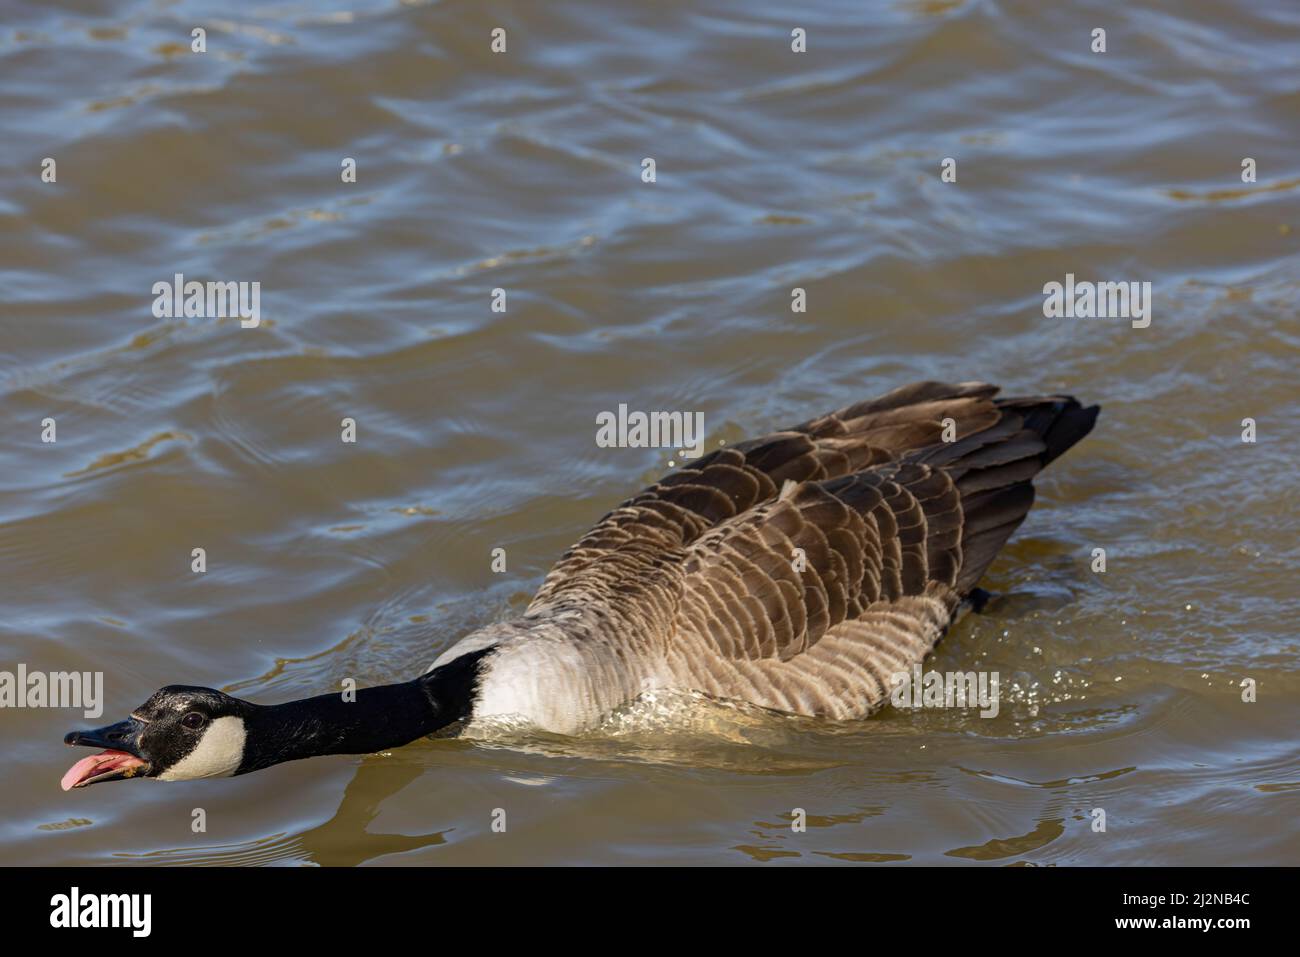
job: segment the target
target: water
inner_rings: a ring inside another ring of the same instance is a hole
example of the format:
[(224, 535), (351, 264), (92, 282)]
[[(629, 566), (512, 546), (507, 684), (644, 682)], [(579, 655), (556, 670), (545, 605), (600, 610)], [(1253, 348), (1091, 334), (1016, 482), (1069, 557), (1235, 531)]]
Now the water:
[[(376, 757), (314, 759), (235, 779), (180, 785), (128, 781), (62, 794), (63, 732), (90, 724), (76, 710), (3, 710), (0, 862), (45, 864), (816, 863), (1295, 864), (1299, 850), (1294, 496), (1300, 155), (1300, 13), (1293, 4), (944, 2), (781, 4), (352, 3), (188, 3), (117, 2), (79, 12), (40, 2), (7, 6), (0, 34), (0, 389), (0, 643), (3, 668), (103, 670), (108, 721), (170, 682), (209, 684), (263, 703), (410, 677), (465, 631), (522, 608), (552, 560), (610, 506), (666, 470), (671, 450), (598, 449), (594, 415), (614, 408), (703, 410), (710, 446), (795, 421), (917, 378), (990, 379), (1015, 392), (1058, 389), (1104, 405), (1097, 431), (1041, 478), (1037, 508), (983, 583), (1000, 597), (944, 640), (935, 668), (998, 670), (1005, 685), (1000, 715), (895, 711), (846, 727), (671, 700), (651, 702), (587, 739), (430, 740)], [(262, 282), (261, 323), (152, 317), (152, 286), (179, 271), (189, 278)], [(1065, 278), (1153, 283), (1153, 321), (1044, 319), (1042, 286)], [(207, 25), (208, 53), (187, 52), (195, 25)], [(355, 446), (338, 440), (344, 416), (359, 423)], [(190, 573), (192, 548), (207, 549), (207, 574)], [(508, 550), (508, 574), (490, 572), (494, 547)], [(807, 289), (808, 313), (790, 312), (794, 286)], [(495, 26), (507, 29), (507, 54), (489, 52)], [(790, 52), (792, 28), (807, 30), (808, 53)], [(45, 417), (57, 419), (57, 444), (39, 442)], [(42, 158), (57, 160), (57, 183), (40, 182)], [(1240, 441), (1244, 417), (1258, 421), (1258, 443)], [(957, 159), (957, 183), (940, 182), (943, 158)], [(1088, 568), (1095, 547), (1108, 550), (1105, 575)], [(343, 158), (357, 160), (357, 183), (340, 182)], [(1096, 26), (1107, 29), (1107, 53), (1089, 51)], [(656, 159), (657, 183), (640, 182), (644, 157)], [(1258, 182), (1241, 182), (1242, 158), (1256, 160)], [(507, 311), (491, 312), (492, 289), (507, 290)], [(1242, 679), (1257, 682), (1258, 702), (1242, 703)], [(807, 833), (790, 830), (795, 807), (808, 813)]]

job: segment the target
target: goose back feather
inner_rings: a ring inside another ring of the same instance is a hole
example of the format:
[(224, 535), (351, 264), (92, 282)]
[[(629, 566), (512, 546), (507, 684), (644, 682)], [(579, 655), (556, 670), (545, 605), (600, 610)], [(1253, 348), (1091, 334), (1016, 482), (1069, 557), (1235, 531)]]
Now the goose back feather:
[[(1033, 476), (1091, 430), (1099, 409), (1059, 395), (997, 399), (997, 387), (983, 383), (919, 382), (766, 436), (718, 450), (669, 475), (610, 511), (560, 559), (522, 617), (470, 634), (433, 663), (437, 668), (471, 652), (483, 652), (472, 718), (518, 717), (548, 730), (571, 733), (594, 725), (611, 711), (656, 688), (695, 691), (800, 715), (843, 719), (865, 717), (887, 700), (890, 676), (924, 659), (1033, 502)], [(944, 441), (945, 419), (956, 432)]]

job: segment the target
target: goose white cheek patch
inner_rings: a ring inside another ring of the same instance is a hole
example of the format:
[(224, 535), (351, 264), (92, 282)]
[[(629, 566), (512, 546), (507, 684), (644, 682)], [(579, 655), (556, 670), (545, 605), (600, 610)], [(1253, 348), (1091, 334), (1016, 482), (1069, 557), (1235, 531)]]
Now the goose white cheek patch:
[(211, 721), (193, 750), (183, 758), (157, 775), (160, 780), (166, 781), (229, 776), (234, 774), (242, 763), (246, 734), (243, 720), (239, 717), (227, 716)]

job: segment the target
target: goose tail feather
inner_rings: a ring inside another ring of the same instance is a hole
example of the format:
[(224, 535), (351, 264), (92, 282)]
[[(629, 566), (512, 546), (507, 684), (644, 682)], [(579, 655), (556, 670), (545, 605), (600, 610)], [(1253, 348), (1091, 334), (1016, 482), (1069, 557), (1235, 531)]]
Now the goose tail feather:
[(921, 451), (915, 460), (945, 470), (955, 481), (961, 495), (963, 512), (962, 567), (955, 586), (963, 596), (972, 590), (1009, 538), (1023, 521), (1034, 501), (1033, 477), (1090, 432), (1101, 408), (1097, 405), (1084, 407), (1073, 396), (1004, 397), (993, 401), (1001, 416), (994, 425), (949, 444)]

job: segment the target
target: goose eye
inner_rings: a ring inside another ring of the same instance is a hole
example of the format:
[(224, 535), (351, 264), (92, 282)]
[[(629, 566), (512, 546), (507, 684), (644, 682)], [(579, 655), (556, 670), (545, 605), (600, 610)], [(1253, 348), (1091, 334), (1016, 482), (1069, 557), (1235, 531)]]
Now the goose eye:
[(195, 731), (204, 725), (206, 719), (200, 712), (189, 712), (182, 717), (181, 721), (182, 725), (187, 728)]

